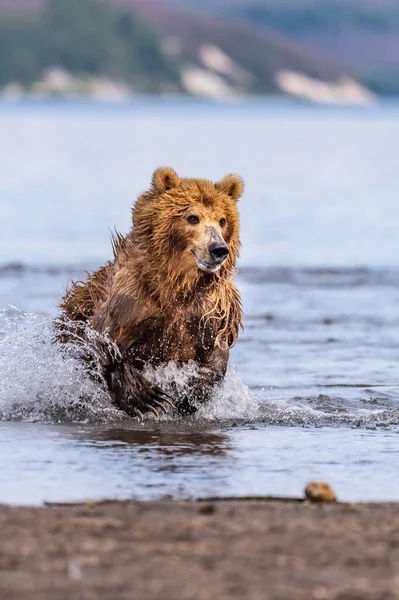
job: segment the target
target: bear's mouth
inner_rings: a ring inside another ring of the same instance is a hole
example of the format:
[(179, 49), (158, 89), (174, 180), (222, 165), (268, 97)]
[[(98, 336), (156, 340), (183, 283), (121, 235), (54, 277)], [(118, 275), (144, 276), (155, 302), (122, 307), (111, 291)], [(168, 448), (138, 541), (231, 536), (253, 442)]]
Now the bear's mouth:
[(206, 261), (198, 257), (198, 256), (193, 249), (192, 251), (196, 259), (197, 265), (199, 269), (206, 273), (215, 273), (219, 271), (221, 267), (221, 263), (214, 263)]

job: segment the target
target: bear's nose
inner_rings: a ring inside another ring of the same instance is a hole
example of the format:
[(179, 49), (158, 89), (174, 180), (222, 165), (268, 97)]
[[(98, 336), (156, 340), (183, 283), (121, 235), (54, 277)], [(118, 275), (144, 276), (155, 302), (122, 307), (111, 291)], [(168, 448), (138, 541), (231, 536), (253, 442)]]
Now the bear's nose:
[(226, 243), (215, 242), (211, 244), (210, 243), (209, 249), (210, 257), (217, 262), (221, 262), (226, 258), (229, 253), (229, 249)]

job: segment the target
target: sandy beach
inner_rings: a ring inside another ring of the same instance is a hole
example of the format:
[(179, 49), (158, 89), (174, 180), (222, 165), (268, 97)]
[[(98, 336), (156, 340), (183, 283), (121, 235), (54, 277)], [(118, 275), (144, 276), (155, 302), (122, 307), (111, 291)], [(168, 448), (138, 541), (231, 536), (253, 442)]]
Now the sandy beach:
[(296, 501), (256, 500), (225, 500), (138, 502), (134, 501), (55, 505), (38, 508), (0, 506), (0, 599), (9, 600), (27, 598), (31, 600), (98, 599), (116, 600), (136, 598), (143, 600), (234, 598), (297, 600), (349, 599), (388, 600), (399, 598), (399, 504), (343, 504), (319, 505)]

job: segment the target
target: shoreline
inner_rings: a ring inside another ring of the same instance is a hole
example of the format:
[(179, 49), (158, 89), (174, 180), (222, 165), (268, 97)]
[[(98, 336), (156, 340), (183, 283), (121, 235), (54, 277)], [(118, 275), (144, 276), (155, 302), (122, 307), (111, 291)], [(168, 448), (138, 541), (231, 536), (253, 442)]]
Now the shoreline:
[(399, 503), (346, 503), (314, 504), (299, 498), (261, 498), (206, 498), (197, 500), (129, 501), (88, 502), (80, 504), (52, 504), (37, 508), (0, 505), (0, 597), (15, 600), (25, 597), (35, 600), (65, 599), (114, 600), (137, 598), (141, 600), (235, 598), (300, 600), (336, 598), (378, 600), (399, 598)]

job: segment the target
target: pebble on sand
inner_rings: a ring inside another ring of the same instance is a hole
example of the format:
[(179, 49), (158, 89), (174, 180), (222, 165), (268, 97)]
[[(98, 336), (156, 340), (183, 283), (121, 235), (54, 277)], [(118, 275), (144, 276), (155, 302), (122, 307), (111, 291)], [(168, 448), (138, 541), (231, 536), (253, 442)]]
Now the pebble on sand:
[(315, 502), (326, 503), (336, 502), (337, 498), (335, 493), (328, 483), (324, 482), (311, 482), (306, 485), (305, 492), (306, 499), (311, 502)]

